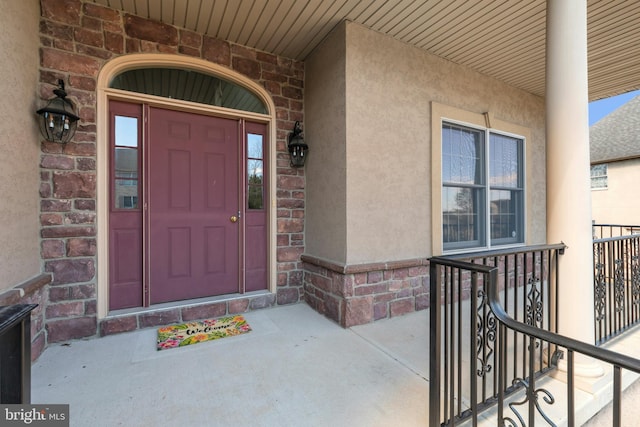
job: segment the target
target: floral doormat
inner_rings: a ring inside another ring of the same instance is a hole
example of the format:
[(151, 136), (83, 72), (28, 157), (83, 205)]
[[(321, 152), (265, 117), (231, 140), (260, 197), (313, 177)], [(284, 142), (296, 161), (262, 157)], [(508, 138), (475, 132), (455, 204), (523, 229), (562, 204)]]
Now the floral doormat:
[(209, 319), (202, 321), (185, 323), (163, 327), (158, 329), (157, 350), (160, 350), (184, 346), (197, 343), (246, 333), (251, 331), (251, 327), (241, 315), (232, 316), (215, 319)]

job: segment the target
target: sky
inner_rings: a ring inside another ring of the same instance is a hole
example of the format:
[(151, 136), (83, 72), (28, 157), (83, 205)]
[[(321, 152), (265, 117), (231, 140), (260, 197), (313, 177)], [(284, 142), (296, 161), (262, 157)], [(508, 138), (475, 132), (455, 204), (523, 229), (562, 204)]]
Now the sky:
[(636, 90), (628, 93), (592, 102), (589, 105), (589, 126), (593, 125), (593, 124), (630, 100), (636, 96), (640, 95), (640, 90)]

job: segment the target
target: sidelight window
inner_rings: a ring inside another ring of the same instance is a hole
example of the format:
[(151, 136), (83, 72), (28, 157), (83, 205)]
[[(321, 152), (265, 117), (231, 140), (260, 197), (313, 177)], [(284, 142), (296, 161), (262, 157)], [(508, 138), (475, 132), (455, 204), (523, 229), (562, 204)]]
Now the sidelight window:
[(114, 169), (113, 173), (114, 185), (114, 200), (116, 209), (138, 209), (139, 183), (139, 163), (138, 118), (121, 116), (115, 116), (115, 139), (113, 157), (114, 155), (113, 165)]
[(263, 136), (258, 134), (247, 133), (247, 191), (248, 209), (253, 210), (259, 210), (264, 209), (264, 155)]

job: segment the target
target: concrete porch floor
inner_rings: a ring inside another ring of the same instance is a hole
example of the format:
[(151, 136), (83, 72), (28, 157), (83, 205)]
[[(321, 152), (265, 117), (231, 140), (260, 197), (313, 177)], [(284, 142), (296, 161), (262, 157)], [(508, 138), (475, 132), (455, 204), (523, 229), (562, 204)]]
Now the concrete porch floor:
[[(246, 313), (245, 317), (253, 329), (251, 333), (174, 349), (159, 351), (155, 350), (156, 328), (50, 346), (32, 367), (32, 403), (70, 403), (70, 426), (297, 426), (426, 426), (428, 422), (428, 310), (345, 330), (302, 303)], [(635, 383), (625, 394), (623, 401), (623, 425), (634, 425), (639, 417), (640, 388)], [(606, 404), (608, 391), (593, 394), (582, 393), (578, 406), (588, 409), (589, 417)], [(566, 408), (561, 390), (556, 397), (556, 405)], [(639, 338), (631, 337), (628, 344), (637, 351)], [(609, 416), (591, 425), (611, 425)], [(615, 350), (626, 352), (622, 341), (617, 341)]]
[(71, 426), (404, 426), (426, 425), (428, 401), (428, 312), (424, 311), (380, 323), (344, 329), (302, 303), (246, 313), (245, 317), (252, 328), (251, 333), (159, 352), (155, 348), (156, 328), (49, 347), (32, 367), (32, 403), (69, 403)]

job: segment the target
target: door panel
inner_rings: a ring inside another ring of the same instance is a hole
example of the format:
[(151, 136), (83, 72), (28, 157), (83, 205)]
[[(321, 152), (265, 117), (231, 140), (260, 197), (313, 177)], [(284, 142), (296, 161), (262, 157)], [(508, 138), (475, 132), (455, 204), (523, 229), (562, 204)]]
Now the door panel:
[(267, 245), (266, 238), (266, 229), (265, 225), (259, 223), (261, 218), (255, 214), (247, 214), (247, 222), (259, 222), (255, 225), (247, 224), (246, 233), (246, 241), (251, 243), (246, 246), (246, 262), (245, 266), (246, 272), (246, 290), (251, 291), (267, 289), (267, 270), (266, 265), (267, 261), (266, 252)]
[(111, 220), (110, 239), (110, 302), (109, 306), (111, 310), (141, 306), (143, 301), (142, 271), (141, 222), (136, 215), (117, 215)]
[(168, 163), (166, 172), (169, 176), (168, 177), (169, 190), (167, 203), (168, 207), (174, 211), (181, 211), (179, 210), (189, 211), (191, 207), (191, 189), (190, 170), (192, 169), (191, 158), (191, 153), (186, 150), (169, 149), (168, 152)]
[(214, 154), (207, 154), (205, 158), (205, 170), (204, 181), (211, 184), (206, 186), (206, 207), (211, 210), (215, 210), (224, 209), (225, 199), (226, 184), (225, 179), (227, 175), (225, 161), (225, 156)]
[(193, 278), (193, 273), (191, 267), (191, 260), (192, 256), (191, 251), (192, 244), (191, 237), (192, 227), (167, 227), (166, 232), (168, 236), (168, 249), (166, 262), (168, 266), (168, 277), (176, 279), (179, 278)]
[(239, 292), (239, 222), (233, 222), (229, 219), (238, 213), (238, 121), (181, 112), (150, 108), (149, 117), (149, 208), (148, 212), (149, 230), (149, 277), (150, 303), (156, 303)]

